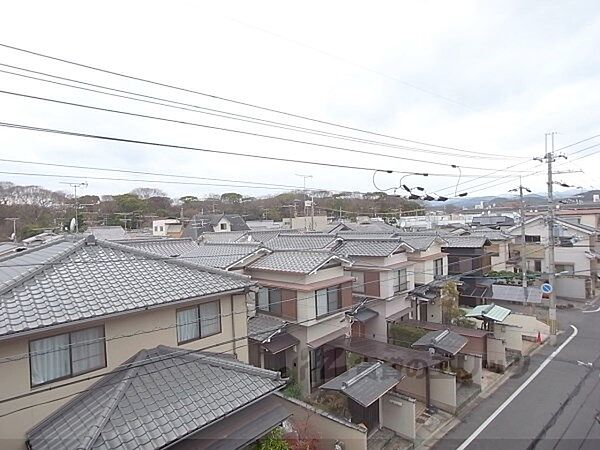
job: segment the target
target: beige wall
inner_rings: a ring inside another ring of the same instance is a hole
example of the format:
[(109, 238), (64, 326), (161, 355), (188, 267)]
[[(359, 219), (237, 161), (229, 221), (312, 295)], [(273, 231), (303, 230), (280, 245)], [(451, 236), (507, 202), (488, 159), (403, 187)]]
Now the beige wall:
[(389, 392), (380, 399), (382, 415), (381, 422), (383, 426), (394, 431), (406, 439), (413, 440), (416, 438), (416, 410), (415, 406), (416, 400), (393, 392)]
[(503, 340), (488, 336), (487, 339), (487, 359), (488, 367), (492, 367), (497, 368), (502, 371), (506, 369), (507, 362), (506, 361), (506, 356), (505, 345)]
[(434, 369), (430, 369), (430, 389), (431, 403), (439, 408), (448, 412), (453, 413), (456, 411), (457, 404), (456, 389), (456, 378), (455, 374), (446, 372), (439, 371)]
[[(105, 328), (107, 368), (86, 373), (80, 376), (34, 388), (30, 388), (29, 358), (24, 358), (10, 362), (0, 364), (0, 376), (3, 398), (39, 391), (52, 387), (53, 389), (0, 405), (0, 415), (21, 408), (77, 393), (89, 387), (96, 379), (60, 388), (61, 385), (105, 373), (113, 369), (142, 349), (149, 349), (161, 345), (177, 347), (177, 341), (175, 324), (177, 308), (194, 304), (198, 302), (189, 302), (184, 304), (123, 315), (83, 325), (69, 327), (0, 342), (0, 361), (9, 356), (28, 353), (28, 340), (36, 339), (103, 324)], [(233, 343), (217, 345), (232, 339), (232, 316), (235, 321), (235, 333), (238, 338), (247, 334), (245, 295), (235, 295), (234, 300), (234, 316), (231, 315), (231, 296), (220, 298), (222, 319), (221, 325), (222, 333), (179, 346), (188, 349), (206, 349), (206, 351), (233, 353)], [(44, 405), (36, 406), (8, 416), (0, 418), (0, 449), (25, 448), (25, 432), (71, 398), (66, 398)], [(236, 343), (238, 357), (241, 361), (248, 362), (247, 338)], [(149, 330), (156, 330), (149, 333), (130, 335)]]
[(290, 399), (280, 395), (273, 396), (292, 414), (291, 420), (297, 430), (302, 437), (316, 438), (318, 441), (318, 449), (332, 449), (336, 441), (341, 441), (345, 450), (367, 450), (367, 430), (364, 426), (355, 424), (342, 418), (339, 418), (305, 403), (294, 399)]
[(505, 348), (511, 350), (516, 351), (522, 354), (523, 348), (521, 327), (512, 325), (500, 324), (495, 324), (494, 329), (494, 337), (498, 339), (502, 339), (505, 344)]
[(520, 326), (521, 328), (522, 335), (524, 339), (535, 340), (537, 337), (538, 331), (543, 339), (549, 335), (549, 325), (536, 319), (537, 317), (523, 314), (511, 313), (503, 322), (510, 325)]

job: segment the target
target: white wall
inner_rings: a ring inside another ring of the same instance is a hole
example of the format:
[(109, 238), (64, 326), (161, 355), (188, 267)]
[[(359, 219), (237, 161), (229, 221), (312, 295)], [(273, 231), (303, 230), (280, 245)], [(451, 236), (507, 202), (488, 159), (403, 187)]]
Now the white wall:
[(382, 412), (381, 422), (382, 426), (390, 429), (406, 439), (413, 440), (416, 438), (416, 400), (393, 392), (389, 392), (380, 399)]
[(504, 341), (506, 349), (516, 351), (522, 353), (523, 349), (522, 338), (522, 330), (520, 326), (503, 324), (494, 324), (494, 337), (498, 339), (502, 339)]

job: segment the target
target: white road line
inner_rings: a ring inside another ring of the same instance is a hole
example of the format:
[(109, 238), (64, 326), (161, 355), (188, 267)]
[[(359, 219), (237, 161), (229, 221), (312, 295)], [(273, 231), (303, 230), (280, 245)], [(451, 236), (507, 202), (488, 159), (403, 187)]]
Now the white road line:
[(582, 311), (582, 313), (591, 313), (600, 312), (600, 307), (596, 308), (598, 309), (587, 311)]
[(465, 450), (497, 416), (522, 392), (541, 372), (564, 348), (567, 345), (573, 340), (578, 333), (578, 329), (574, 326), (570, 325), (573, 330), (573, 332), (558, 348), (547, 357), (533, 374), (499, 407), (455, 450)]

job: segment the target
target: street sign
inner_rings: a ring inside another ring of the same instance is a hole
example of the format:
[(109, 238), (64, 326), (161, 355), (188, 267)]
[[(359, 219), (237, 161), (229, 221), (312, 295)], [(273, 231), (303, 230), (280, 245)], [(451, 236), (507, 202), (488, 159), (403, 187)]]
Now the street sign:
[(541, 289), (542, 293), (546, 294), (550, 294), (553, 290), (553, 289), (552, 285), (548, 283), (545, 283), (541, 285)]

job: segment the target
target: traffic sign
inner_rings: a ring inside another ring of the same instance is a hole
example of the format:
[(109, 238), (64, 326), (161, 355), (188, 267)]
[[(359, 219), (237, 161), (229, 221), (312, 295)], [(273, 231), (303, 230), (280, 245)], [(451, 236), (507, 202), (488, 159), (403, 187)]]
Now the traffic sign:
[(553, 286), (552, 285), (548, 283), (545, 283), (541, 285), (541, 289), (542, 293), (546, 294), (550, 294), (553, 290)]

